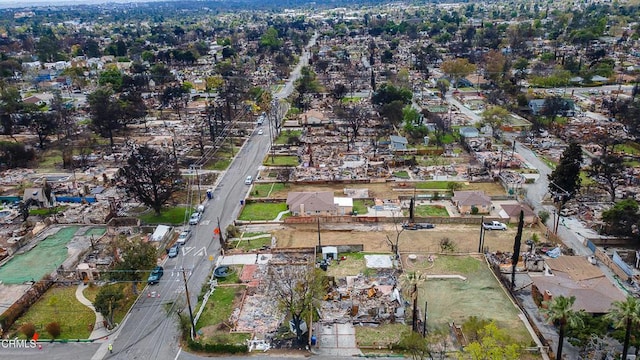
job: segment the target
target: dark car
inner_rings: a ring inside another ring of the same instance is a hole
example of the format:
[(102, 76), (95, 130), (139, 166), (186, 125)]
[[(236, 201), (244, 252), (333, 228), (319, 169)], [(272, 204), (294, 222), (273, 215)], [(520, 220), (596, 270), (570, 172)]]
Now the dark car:
[(156, 266), (149, 275), (147, 283), (150, 285), (157, 284), (163, 275), (163, 267), (161, 266)]
[(179, 253), (179, 245), (177, 244), (175, 245), (173, 245), (168, 251), (168, 257), (170, 258), (177, 257)]
[(430, 223), (403, 223), (402, 225), (403, 229), (408, 230), (431, 229), (432, 229), (436, 226)]

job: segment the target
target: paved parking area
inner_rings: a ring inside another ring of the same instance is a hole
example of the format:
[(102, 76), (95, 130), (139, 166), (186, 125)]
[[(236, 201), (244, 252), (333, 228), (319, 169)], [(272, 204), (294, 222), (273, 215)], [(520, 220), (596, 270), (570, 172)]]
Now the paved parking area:
[(352, 323), (346, 323), (342, 324), (338, 323), (332, 324), (327, 324), (317, 323), (316, 329), (316, 333), (318, 340), (316, 353), (325, 356), (356, 356), (363, 355), (356, 345), (355, 328)]

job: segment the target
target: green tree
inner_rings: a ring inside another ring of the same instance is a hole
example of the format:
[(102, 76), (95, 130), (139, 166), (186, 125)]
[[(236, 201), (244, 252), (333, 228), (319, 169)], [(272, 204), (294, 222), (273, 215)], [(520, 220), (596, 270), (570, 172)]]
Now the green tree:
[(558, 345), (556, 352), (556, 359), (562, 359), (562, 352), (566, 329), (569, 328), (578, 327), (583, 325), (583, 322), (580, 313), (572, 309), (574, 303), (576, 298), (572, 296), (568, 298), (563, 296), (557, 296), (548, 301), (542, 302), (547, 307), (542, 309), (542, 313), (547, 317), (547, 323), (554, 324), (558, 327), (559, 334)]
[(19, 90), (14, 86), (7, 85), (3, 82), (0, 82), (0, 124), (2, 127), (2, 134), (7, 135), (13, 135), (13, 131), (14, 123), (13, 116), (19, 112), (22, 108), (22, 102)]
[(389, 104), (395, 101), (400, 101), (402, 105), (406, 105), (410, 104), (413, 95), (410, 89), (402, 88), (398, 88), (388, 83), (383, 83), (373, 94), (371, 100), (372, 103), (377, 105), (382, 106)]
[(261, 37), (260, 40), (260, 46), (268, 49), (272, 51), (276, 51), (280, 49), (283, 43), (283, 42), (278, 35), (278, 31), (273, 27), (269, 27)]
[(122, 87), (123, 83), (123, 75), (121, 71), (115, 66), (110, 66), (101, 72), (99, 76), (98, 83), (101, 86), (110, 86), (116, 92), (120, 91)]
[(605, 225), (603, 232), (611, 235), (620, 236), (633, 236), (638, 234), (638, 227), (640, 223), (638, 220), (638, 215), (639, 205), (632, 197), (618, 202), (611, 208), (602, 213), (602, 220), (604, 221)]
[(512, 292), (515, 288), (515, 279), (517, 264), (519, 260), (523, 228), (524, 224), (524, 213), (522, 209), (520, 212), (518, 225), (517, 232), (514, 243), (514, 248), (512, 258), (512, 267), (511, 288)]
[(461, 359), (482, 360), (515, 360), (520, 358), (521, 346), (509, 337), (505, 331), (497, 327), (496, 323), (492, 321), (488, 324), (478, 331), (478, 340), (470, 343), (465, 347), (463, 353), (460, 357)]
[(110, 273), (110, 279), (114, 281), (124, 281), (131, 282), (133, 294), (137, 294), (137, 283), (141, 281), (145, 271), (149, 270), (157, 265), (157, 257), (156, 248), (149, 242), (144, 242), (140, 240), (129, 240), (123, 237), (119, 239), (117, 244), (119, 256), (113, 267), (113, 272)]
[(405, 351), (410, 355), (413, 360), (421, 360), (431, 356), (430, 351), (429, 342), (418, 333), (413, 331), (407, 331), (403, 333), (397, 346), (401, 349)]
[(180, 171), (175, 165), (177, 161), (167, 153), (147, 146), (142, 146), (134, 150), (129, 157), (125, 166), (122, 170), (123, 178), (125, 181), (125, 188), (142, 202), (153, 209), (157, 215), (159, 215), (163, 205), (178, 191), (183, 188)]
[(441, 70), (447, 75), (453, 79), (454, 86), (457, 86), (458, 81), (463, 78), (476, 71), (476, 66), (470, 63), (468, 59), (464, 58), (457, 58), (450, 60), (444, 61), (441, 65)]
[(632, 328), (640, 323), (640, 300), (632, 296), (628, 296), (624, 301), (613, 301), (611, 311), (605, 315), (606, 318), (614, 323), (614, 327), (619, 328), (625, 328), (625, 333), (623, 345), (623, 350), (621, 359), (627, 359), (630, 339)]
[(487, 125), (491, 127), (493, 137), (499, 138), (500, 134), (499, 130), (501, 126), (507, 122), (511, 115), (509, 111), (502, 107), (498, 106), (492, 106), (482, 111), (482, 122)]
[(575, 196), (581, 185), (580, 174), (581, 165), (583, 158), (581, 146), (575, 142), (571, 142), (567, 148), (563, 152), (558, 165), (548, 177), (549, 182), (549, 191), (561, 200), (563, 204), (571, 198)]
[(114, 144), (113, 136), (115, 132), (123, 127), (122, 114), (122, 108), (120, 103), (113, 95), (113, 91), (109, 88), (100, 88), (87, 96), (89, 104), (93, 129), (101, 136), (109, 138), (111, 147), (113, 148)]
[(125, 297), (121, 286), (114, 285), (107, 285), (101, 287), (96, 295), (95, 301), (93, 303), (96, 310), (102, 314), (110, 329), (114, 326), (114, 321), (113, 317), (115, 312), (118, 308), (122, 299)]

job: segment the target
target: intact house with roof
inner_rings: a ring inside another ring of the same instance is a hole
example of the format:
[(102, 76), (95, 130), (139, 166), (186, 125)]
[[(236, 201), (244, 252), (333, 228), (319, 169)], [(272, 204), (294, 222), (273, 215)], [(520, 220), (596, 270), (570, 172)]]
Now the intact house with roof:
[(327, 191), (325, 192), (288, 192), (286, 203), (290, 212), (294, 216), (339, 216), (350, 215), (353, 210), (353, 199), (346, 197), (335, 197), (332, 192)]
[[(569, 99), (562, 98), (561, 100), (563, 101), (562, 107), (557, 114), (563, 116), (569, 117), (571, 116), (575, 116), (576, 106), (573, 100)], [(545, 104), (546, 99), (533, 99), (528, 101), (528, 106), (530, 110), (533, 115), (539, 115), (543, 111)]]
[(483, 191), (455, 191), (453, 196), (451, 200), (461, 214), (471, 214), (474, 207), (478, 209), (478, 214), (486, 214), (490, 213), (492, 206), (492, 202), (490, 197), (486, 195)]
[(535, 213), (531, 208), (526, 205), (517, 203), (519, 204), (501, 204), (502, 209), (499, 213), (501, 218), (507, 218), (510, 220), (507, 222), (517, 224), (519, 221), (520, 211), (523, 211), (524, 215), (523, 219), (525, 224), (533, 224), (537, 223), (537, 217)]
[(532, 286), (531, 294), (538, 305), (542, 305), (542, 301), (548, 301), (558, 296), (570, 297), (574, 295), (576, 299), (573, 305), (573, 310), (582, 310), (591, 314), (604, 314), (609, 312), (614, 301), (625, 301), (625, 294), (613, 284), (597, 266), (588, 261), (585, 257), (577, 256), (561, 256), (554, 259), (545, 259), (544, 275), (536, 276), (531, 276)]

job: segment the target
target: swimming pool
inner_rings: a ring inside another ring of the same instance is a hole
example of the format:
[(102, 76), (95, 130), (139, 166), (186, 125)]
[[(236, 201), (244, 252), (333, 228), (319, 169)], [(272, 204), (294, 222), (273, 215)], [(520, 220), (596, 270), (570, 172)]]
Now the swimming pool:
[(21, 284), (27, 281), (33, 280), (38, 281), (45, 275), (52, 272), (66, 260), (68, 252), (65, 245), (71, 240), (80, 227), (78, 226), (70, 226), (62, 228), (56, 233), (47, 237), (31, 250), (23, 254), (17, 255), (0, 268), (0, 282), (7, 284)]

